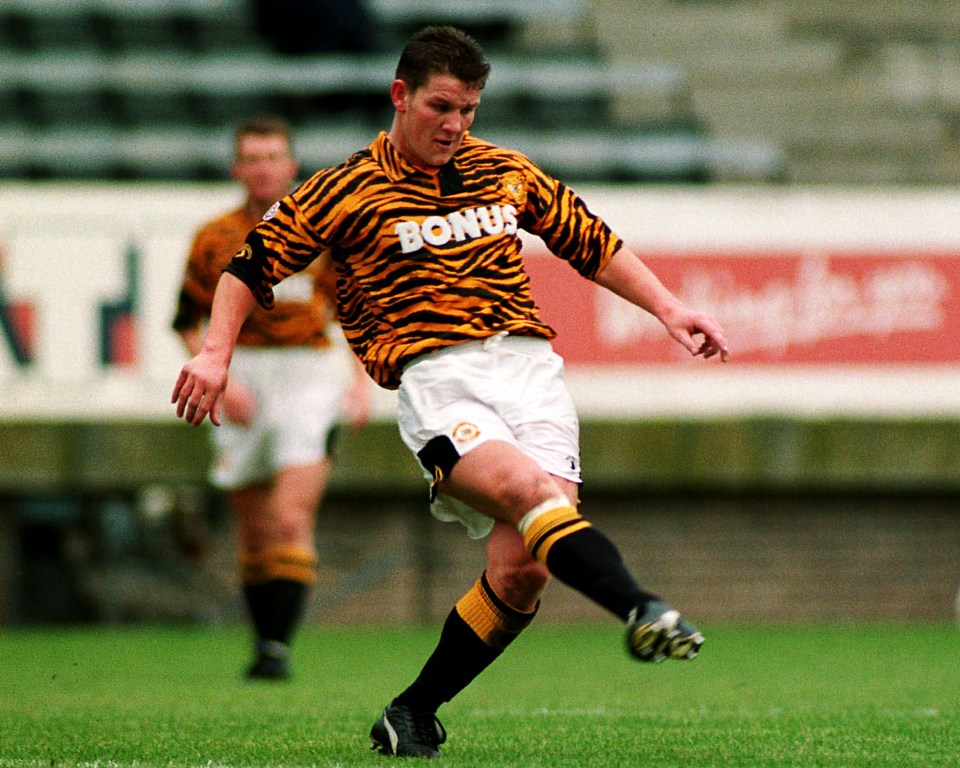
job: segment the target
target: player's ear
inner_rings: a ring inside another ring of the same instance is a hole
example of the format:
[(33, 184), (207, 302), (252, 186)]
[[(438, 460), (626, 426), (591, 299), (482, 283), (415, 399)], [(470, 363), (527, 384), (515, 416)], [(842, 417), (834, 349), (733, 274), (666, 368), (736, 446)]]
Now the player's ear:
[(390, 90), (391, 100), (396, 110), (401, 111), (405, 110), (407, 98), (411, 92), (405, 80), (397, 79), (392, 82)]

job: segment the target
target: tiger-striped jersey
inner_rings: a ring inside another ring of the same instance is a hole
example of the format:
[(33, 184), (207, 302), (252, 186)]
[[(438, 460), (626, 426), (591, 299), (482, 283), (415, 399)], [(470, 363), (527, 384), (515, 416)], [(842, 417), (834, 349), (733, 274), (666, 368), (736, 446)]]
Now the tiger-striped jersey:
[[(272, 312), (257, 306), (244, 324), (238, 338), (238, 344), (252, 347), (303, 346), (322, 348), (330, 345), (324, 329), (333, 316), (335, 281), (328, 259), (318, 259), (301, 274), (293, 278), (277, 291), (276, 305)], [(186, 264), (172, 327), (178, 331), (199, 327), (209, 319), (215, 288), (223, 270), (243, 244), (248, 233), (260, 220), (241, 208), (218, 217), (201, 227), (196, 233)]]
[(406, 163), (382, 131), (369, 147), (357, 153), (340, 166), (320, 171), (269, 211), (227, 269), (250, 287), (263, 307), (273, 304), (273, 286), (310, 263), (318, 253), (329, 250), (337, 273), (338, 316), (348, 341), (372, 378), (384, 388), (397, 388), (404, 365), (420, 355), (501, 332), (552, 338), (556, 333), (540, 319), (521, 258), (520, 229), (541, 236), (548, 248), (584, 276), (592, 280), (623, 243), (600, 218), (594, 216), (572, 190), (543, 172), (522, 154), (467, 136), (451, 161), (433, 174)]

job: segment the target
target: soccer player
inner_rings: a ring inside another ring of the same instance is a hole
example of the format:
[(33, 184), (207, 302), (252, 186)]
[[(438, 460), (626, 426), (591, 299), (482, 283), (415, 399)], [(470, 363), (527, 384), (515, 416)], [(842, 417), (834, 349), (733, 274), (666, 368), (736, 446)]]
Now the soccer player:
[[(316, 576), (315, 517), (330, 473), (330, 448), (340, 416), (341, 404), (358, 367), (341, 345), (332, 345), (329, 333), (334, 314), (332, 273), (326, 260), (320, 258), (277, 290), (275, 310), (255, 310), (240, 329), (230, 383), (223, 396), (224, 424), (215, 434), (216, 459), (211, 471), (211, 483), (225, 490), (239, 540), (239, 569), (246, 605), (256, 635), (254, 658), (246, 674), (253, 679), (283, 679), (289, 675), (289, 645), (304, 612), (306, 598)], [(291, 128), (282, 120), (266, 117), (248, 120), (235, 131), (233, 175), (246, 193), (242, 206), (203, 225), (196, 234), (186, 264), (173, 325), (192, 356), (202, 348), (202, 330), (210, 315), (215, 289), (221, 273), (268, 208), (289, 192), (299, 169), (293, 154)]]
[(655, 316), (671, 336), (694, 356), (728, 358), (728, 342), (715, 318), (685, 307), (579, 196), (521, 154), (480, 140), (469, 133), (490, 68), (482, 51), (470, 37), (451, 27), (428, 27), (414, 35), (403, 50), (389, 91), (395, 112), (391, 128), (340, 166), (320, 171), (289, 196), (256, 227), (218, 285), (211, 324), (200, 353), (185, 365), (171, 394), (178, 416), (192, 424), (219, 423), (235, 334), (255, 305), (271, 306), (274, 287), (329, 249), (336, 267), (339, 316), (350, 344), (378, 385), (399, 390), (398, 421), (402, 438), (418, 459), (431, 486), (432, 512), (442, 520), (460, 520), (473, 538), (487, 537), (485, 571), (448, 614), (436, 647), (415, 680), (384, 709), (371, 730), (372, 743), (387, 755), (437, 757), (446, 734), (435, 713), (496, 659), (536, 615), (542, 591), (550, 575), (585, 594), (626, 624), (627, 649), (643, 662), (694, 658), (704, 638), (700, 632), (657, 596), (642, 589), (627, 570), (616, 546), (577, 510), (580, 476), (577, 416), (563, 380), (563, 363), (550, 346), (555, 332), (540, 319), (521, 260), (520, 228), (540, 236), (553, 253), (579, 272)]

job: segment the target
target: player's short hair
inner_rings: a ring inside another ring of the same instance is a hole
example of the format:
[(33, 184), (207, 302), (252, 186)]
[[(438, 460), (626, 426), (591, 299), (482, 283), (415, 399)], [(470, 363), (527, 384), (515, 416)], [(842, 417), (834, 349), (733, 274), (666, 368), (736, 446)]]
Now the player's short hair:
[(234, 147), (235, 155), (239, 152), (240, 142), (245, 136), (279, 136), (283, 138), (292, 155), (293, 152), (293, 131), (289, 122), (282, 117), (271, 115), (259, 115), (246, 120), (237, 127), (234, 133)]
[(415, 91), (425, 84), (432, 75), (450, 75), (467, 84), (483, 89), (490, 70), (490, 65), (478, 43), (463, 31), (451, 26), (429, 26), (416, 33), (404, 47), (397, 65), (395, 78), (406, 82), (411, 91)]

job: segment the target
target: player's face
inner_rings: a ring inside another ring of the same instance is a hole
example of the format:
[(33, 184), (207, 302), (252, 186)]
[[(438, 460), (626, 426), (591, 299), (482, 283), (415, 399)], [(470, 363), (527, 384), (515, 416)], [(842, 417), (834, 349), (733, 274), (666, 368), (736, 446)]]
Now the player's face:
[(415, 91), (411, 91), (404, 80), (395, 80), (391, 87), (391, 96), (397, 114), (389, 138), (399, 152), (410, 162), (421, 167), (439, 167), (448, 162), (459, 147), (474, 118), (480, 101), (481, 89), (471, 86), (450, 75), (432, 75), (425, 84)]
[(234, 177), (245, 187), (248, 197), (252, 200), (269, 205), (285, 196), (289, 191), (297, 172), (297, 163), (292, 159), (290, 147), (284, 137), (279, 135), (246, 135), (239, 138), (233, 170)]

